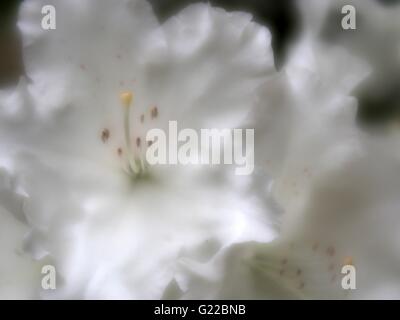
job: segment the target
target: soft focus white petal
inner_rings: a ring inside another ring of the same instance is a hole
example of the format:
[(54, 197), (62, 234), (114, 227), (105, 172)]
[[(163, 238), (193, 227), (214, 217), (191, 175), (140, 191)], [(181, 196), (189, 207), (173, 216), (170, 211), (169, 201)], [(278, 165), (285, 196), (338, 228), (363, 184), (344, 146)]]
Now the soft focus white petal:
[(336, 274), (334, 269), (330, 270), (331, 262), (324, 252), (315, 252), (312, 247), (305, 244), (279, 240), (269, 243), (250, 242), (235, 245), (220, 253), (210, 264), (201, 264), (188, 260), (182, 261), (181, 272), (177, 276), (178, 281), (183, 289), (182, 298), (189, 299), (294, 299), (325, 298), (345, 298), (345, 294), (340, 288), (340, 278)]
[(23, 252), (23, 247), (22, 240), (28, 228), (20, 222), (15, 219), (11, 214), (0, 207), (0, 254), (1, 256), (0, 271), (1, 276), (0, 281), (0, 299), (34, 299), (38, 297), (38, 293), (40, 289), (42, 273), (41, 273), (40, 264), (33, 261), (29, 255)]
[[(195, 176), (190, 172), (190, 179), (181, 174), (170, 173), (165, 177), (159, 176), (134, 184), (125, 177), (113, 177), (88, 169), (81, 171), (73, 163), (66, 173), (54, 171), (30, 157), (28, 167), (20, 172), (25, 178), (21, 185), (31, 196), (25, 208), (30, 224), (35, 227), (29, 240), (31, 252), (39, 259), (45, 254), (50, 254), (65, 284), (54, 294), (58, 297), (95, 298), (160, 298), (165, 288), (173, 277), (178, 258), (187, 256), (197, 261), (207, 261), (219, 250), (229, 244), (254, 239), (268, 242), (276, 236), (270, 225), (265, 206), (241, 188), (215, 181), (199, 172), (200, 176)], [(191, 179), (196, 179), (196, 184), (188, 183)], [(41, 201), (46, 194), (47, 200)]]
[(229, 13), (221, 9), (217, 9), (205, 4), (196, 4), (188, 7), (162, 25), (164, 40), (164, 45), (160, 45), (157, 50), (157, 59), (145, 69), (145, 83), (138, 83), (138, 100), (142, 96), (152, 99), (141, 104), (154, 104), (159, 106), (160, 116), (165, 119), (176, 120), (184, 125), (196, 128), (231, 127), (240, 126), (247, 115), (254, 105), (254, 90), (264, 81), (275, 74), (273, 56), (271, 45), (271, 35), (267, 29), (251, 21), (251, 15), (237, 12)]
[[(358, 136), (355, 123), (357, 100), (351, 96), (351, 92), (369, 72), (368, 66), (342, 49), (329, 47), (318, 44), (306, 36), (296, 45), (288, 62), (278, 78), (267, 81), (260, 90), (258, 105), (256, 110), (249, 119), (250, 124), (254, 122), (257, 134), (255, 143), (260, 146), (259, 154), (256, 159), (259, 167), (264, 168), (275, 180), (271, 189), (278, 202), (284, 209), (289, 210), (301, 204), (307, 194), (308, 187), (312, 182), (315, 175), (321, 168), (347, 150), (357, 150)], [(333, 154), (338, 155), (331, 159)]]
[[(187, 297), (194, 298), (220, 297), (225, 298), (332, 298), (390, 299), (398, 297), (400, 287), (398, 262), (400, 258), (398, 229), (400, 222), (398, 212), (400, 205), (398, 194), (400, 180), (397, 173), (400, 165), (398, 153), (392, 151), (394, 145), (385, 138), (377, 140), (371, 137), (363, 137), (362, 152), (348, 154), (346, 158), (332, 164), (320, 173), (311, 188), (303, 207), (296, 212), (287, 213), (280, 239), (269, 244), (249, 243), (232, 247), (211, 262), (203, 266), (186, 260), (179, 277)], [(356, 269), (356, 290), (345, 290), (340, 286), (344, 275), (341, 270), (344, 264), (353, 264)]]
[[(397, 49), (400, 42), (400, 23), (398, 18), (400, 14), (400, 6), (397, 2), (389, 5), (380, 1), (370, 0), (352, 0), (348, 1), (342, 0), (305, 0), (307, 1), (296, 1), (304, 16), (304, 26), (305, 32), (313, 35), (316, 39), (338, 45), (344, 47), (353, 54), (369, 63), (373, 72), (374, 87), (377, 92), (386, 90), (395, 85), (399, 77), (399, 62), (397, 54)], [(346, 5), (350, 5), (354, 7), (356, 11), (356, 30), (344, 30), (342, 27), (342, 19), (347, 15), (342, 13), (342, 8)], [(319, 23), (314, 23), (316, 19)]]
[(15, 178), (7, 168), (0, 168), (0, 254), (1, 258), (0, 265), (0, 298), (3, 299), (28, 299), (37, 298), (41, 282), (40, 263), (33, 261), (31, 257), (23, 252), (23, 240), (29, 228), (16, 218), (23, 219), (22, 209), (25, 198), (21, 191)]
[[(103, 89), (109, 87), (117, 90), (135, 80), (136, 74), (136, 65), (143, 57), (142, 51), (148, 36), (158, 25), (150, 7), (147, 2), (134, 0), (102, 1), (87, 0), (83, 1), (52, 1), (33, 0), (23, 2), (20, 11), (20, 15), (18, 24), (23, 36), (24, 62), (27, 75), (32, 81), (32, 94), (41, 112), (46, 112), (64, 107), (71, 103), (76, 103), (76, 98), (80, 99), (80, 107), (94, 107), (102, 109), (102, 105), (110, 102), (111, 93)], [(56, 30), (42, 30), (41, 21), (44, 15), (40, 12), (42, 7), (51, 4), (56, 8)]]

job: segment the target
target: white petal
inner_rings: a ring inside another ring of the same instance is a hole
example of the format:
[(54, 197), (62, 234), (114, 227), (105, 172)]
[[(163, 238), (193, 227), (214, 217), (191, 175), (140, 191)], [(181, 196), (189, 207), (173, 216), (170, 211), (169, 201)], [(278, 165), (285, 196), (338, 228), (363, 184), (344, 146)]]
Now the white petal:
[(23, 219), (22, 207), (25, 199), (18, 187), (18, 183), (8, 170), (2, 168), (0, 174), (0, 255), (1, 257), (0, 270), (1, 277), (0, 282), (0, 299), (32, 299), (38, 297), (41, 281), (40, 262), (33, 261), (31, 257), (23, 252), (23, 240), (28, 231), (28, 227), (15, 218)]
[(238, 12), (228, 13), (221, 9), (216, 9), (204, 4), (196, 4), (188, 7), (177, 15), (171, 18), (162, 25), (164, 38), (164, 45), (158, 48), (157, 59), (145, 69), (145, 82), (139, 93), (154, 100), (143, 103), (153, 103), (159, 106), (160, 116), (170, 120), (177, 120), (185, 126), (208, 128), (239, 127), (254, 105), (254, 91), (261, 83), (274, 74), (273, 55), (271, 45), (271, 35), (267, 29), (252, 22), (250, 15)]
[[(398, 229), (400, 224), (398, 212), (400, 205), (398, 191), (400, 187), (398, 174), (400, 164), (398, 155), (394, 155), (392, 142), (385, 139), (377, 141), (371, 138), (364, 138), (362, 153), (352, 153), (320, 174), (313, 185), (304, 206), (297, 212), (289, 212), (280, 239), (269, 244), (253, 243), (242, 244), (228, 249), (218, 257), (204, 266), (187, 260), (178, 278), (185, 293), (182, 297), (199, 298), (308, 298), (320, 299), (333, 298), (394, 299), (399, 297), (400, 288), (398, 263), (400, 258)], [(356, 272), (356, 290), (345, 290), (342, 286), (342, 267), (347, 264), (354, 265)]]
[(250, 123), (254, 122), (257, 134), (257, 145), (261, 146), (257, 160), (260, 168), (264, 168), (275, 180), (272, 190), (280, 205), (285, 209), (290, 210), (292, 206), (300, 205), (307, 193), (308, 187), (316, 173), (325, 163), (331, 161), (328, 155), (333, 152), (340, 152), (349, 148), (357, 148), (357, 133), (355, 119), (357, 104), (356, 100), (350, 96), (352, 90), (368, 73), (368, 67), (362, 62), (351, 56), (344, 50), (337, 48), (331, 48), (318, 45), (307, 37), (299, 42), (283, 72), (280, 76), (267, 82), (260, 90), (260, 96), (257, 109), (249, 119)]
[(341, 291), (338, 283), (339, 279), (330, 269), (330, 260), (325, 257), (325, 253), (317, 253), (313, 251), (311, 246), (307, 249), (302, 243), (286, 242), (279, 240), (268, 244), (253, 242), (244, 243), (233, 246), (222, 252), (212, 261), (206, 265), (202, 265), (189, 260), (183, 261), (180, 271), (177, 276), (178, 281), (183, 291), (182, 298), (187, 299), (293, 299), (324, 298), (342, 298), (346, 295)]
[(195, 177), (192, 172), (187, 176), (173, 172), (167, 176), (133, 184), (124, 176), (118, 177), (106, 176), (100, 172), (89, 174), (90, 170), (57, 172), (29, 157), (29, 169), (25, 160), (25, 170), (21, 170), (21, 175), (25, 177), (23, 187), (31, 196), (25, 207), (27, 217), (34, 229), (29, 241), (31, 253), (36, 253), (38, 258), (48, 252), (64, 282), (54, 294), (58, 297), (105, 298), (160, 298), (166, 286), (172, 279), (180, 257), (189, 257), (197, 261), (207, 261), (220, 249), (230, 244), (248, 240), (271, 241), (276, 235), (269, 221), (265, 206), (240, 188), (202, 176)]
[[(149, 5), (145, 2), (136, 0), (100, 1), (87, 0), (83, 1), (55, 1), (51, 4), (56, 8), (56, 30), (42, 30), (41, 21), (44, 16), (41, 12), (42, 6), (49, 5), (49, 1), (33, 0), (22, 3), (18, 25), (22, 31), (24, 60), (27, 75), (33, 82), (32, 94), (37, 102), (37, 107), (44, 111), (60, 108), (75, 102), (76, 97), (80, 98), (80, 107), (84, 107), (89, 103), (101, 109), (101, 103), (108, 103), (110, 92), (104, 92), (104, 88), (111, 87), (115, 90), (122, 89), (121, 84), (128, 85), (136, 76), (135, 66), (141, 58), (142, 54), (141, 49), (147, 39), (147, 35), (155, 29), (158, 25)], [(86, 95), (86, 100), (81, 99)]]

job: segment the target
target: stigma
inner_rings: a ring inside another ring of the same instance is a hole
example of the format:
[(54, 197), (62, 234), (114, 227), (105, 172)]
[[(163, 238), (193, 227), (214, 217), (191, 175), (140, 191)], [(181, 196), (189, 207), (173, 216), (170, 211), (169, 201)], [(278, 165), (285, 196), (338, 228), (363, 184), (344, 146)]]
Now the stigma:
[(133, 99), (133, 93), (130, 91), (125, 91), (120, 93), (120, 101), (123, 107), (129, 108), (131, 106)]

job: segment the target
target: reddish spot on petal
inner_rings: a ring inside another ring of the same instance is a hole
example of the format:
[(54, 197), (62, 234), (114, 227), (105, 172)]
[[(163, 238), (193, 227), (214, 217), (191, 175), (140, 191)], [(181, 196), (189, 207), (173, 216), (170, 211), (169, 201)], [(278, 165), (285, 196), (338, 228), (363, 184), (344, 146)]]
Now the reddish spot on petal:
[(140, 137), (137, 137), (136, 140), (136, 146), (139, 147), (140, 147), (141, 143), (141, 141)]
[(335, 248), (333, 246), (329, 246), (326, 251), (327, 255), (332, 256), (336, 255), (335, 254)]
[(121, 156), (123, 152), (122, 149), (123, 148), (118, 148), (117, 151), (118, 155)]
[(304, 175), (308, 177), (311, 177), (311, 173), (310, 169), (306, 167), (303, 171)]
[(79, 66), (81, 70), (84, 70), (82, 71), (86, 70), (86, 65), (84, 64), (80, 64), (80, 66)]

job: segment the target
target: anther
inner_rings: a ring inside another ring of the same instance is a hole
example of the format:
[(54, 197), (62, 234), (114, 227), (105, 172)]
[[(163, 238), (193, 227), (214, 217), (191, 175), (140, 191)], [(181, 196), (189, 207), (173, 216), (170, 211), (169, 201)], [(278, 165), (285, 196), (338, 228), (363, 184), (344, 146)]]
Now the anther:
[(151, 119), (157, 118), (158, 114), (158, 110), (157, 106), (153, 106), (155, 107), (151, 108)]
[(110, 131), (107, 129), (103, 129), (102, 133), (101, 134), (101, 139), (103, 143), (106, 143), (108, 140), (110, 136)]

